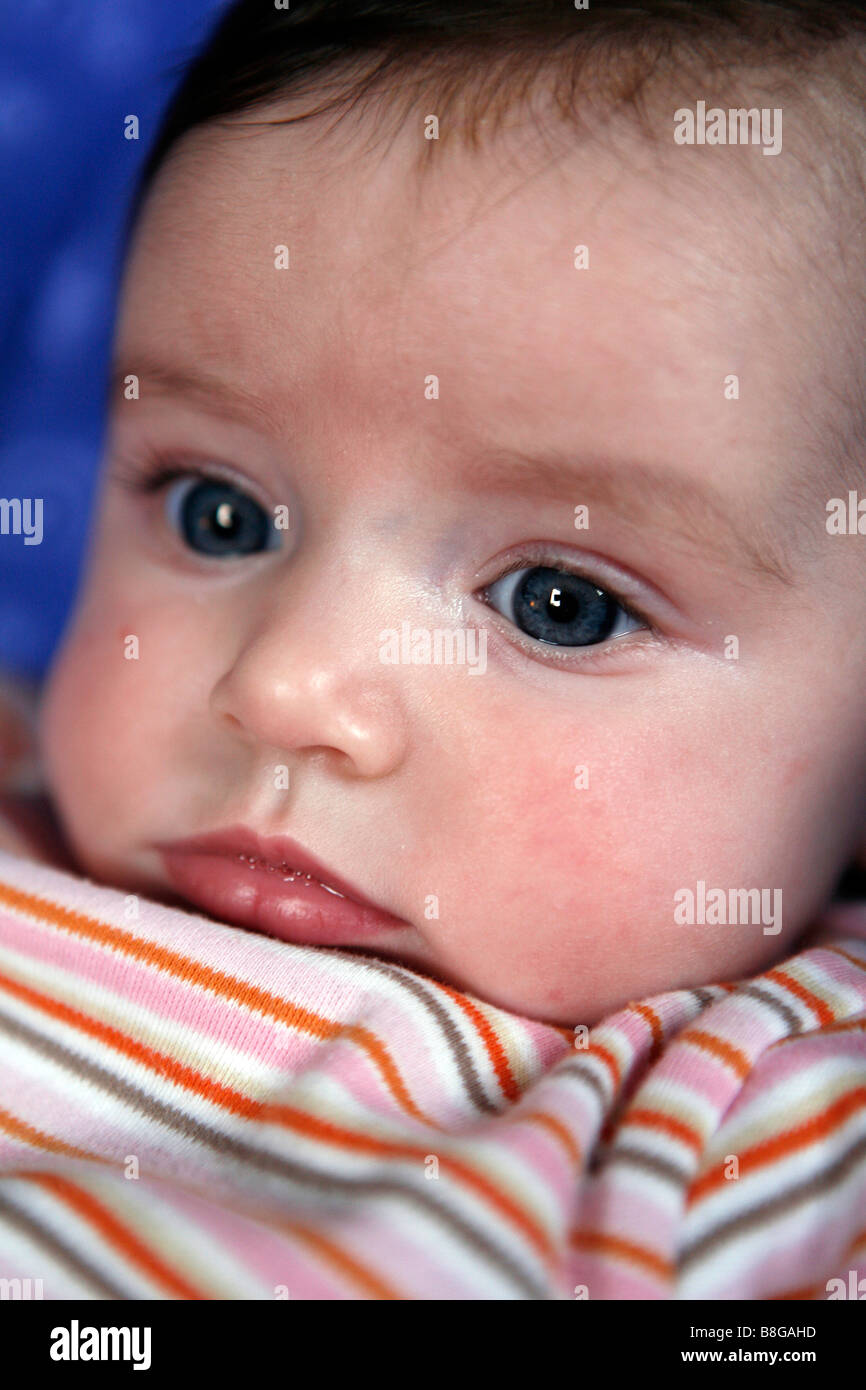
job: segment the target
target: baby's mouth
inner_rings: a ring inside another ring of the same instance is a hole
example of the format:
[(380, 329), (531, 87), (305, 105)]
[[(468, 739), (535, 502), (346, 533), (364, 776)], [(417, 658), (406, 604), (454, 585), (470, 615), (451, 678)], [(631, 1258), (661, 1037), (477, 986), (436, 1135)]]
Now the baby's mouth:
[(236, 857), (251, 868), (261, 869), (280, 875), (283, 882), (293, 882), (297, 879), (303, 879), (310, 883), (319, 883), (324, 889), (344, 899), (347, 895), (339, 892), (314, 876), (301, 870), (291, 868), (284, 860), (279, 863), (270, 862), (260, 856), (240, 854)]
[(370, 939), (411, 925), (383, 909), (325, 866), (289, 837), (261, 837), (246, 827), (238, 826), (183, 840), (156, 844), (170, 883), (181, 896), (220, 920), (301, 944), (359, 945)]

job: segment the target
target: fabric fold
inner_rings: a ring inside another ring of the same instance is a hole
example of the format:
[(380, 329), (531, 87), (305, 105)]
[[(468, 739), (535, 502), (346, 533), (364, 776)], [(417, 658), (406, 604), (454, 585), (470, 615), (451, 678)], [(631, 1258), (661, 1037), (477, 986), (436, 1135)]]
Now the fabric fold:
[(831, 909), (800, 952), (752, 979), (674, 991), (631, 1003), (582, 1035), (510, 1013), (393, 962), (337, 949), (295, 946), (137, 897), (0, 852), (0, 1276), (41, 1280), (45, 1298), (143, 1299), (274, 1298), (329, 1299), (826, 1298), (831, 1279), (866, 1275), (866, 905)]

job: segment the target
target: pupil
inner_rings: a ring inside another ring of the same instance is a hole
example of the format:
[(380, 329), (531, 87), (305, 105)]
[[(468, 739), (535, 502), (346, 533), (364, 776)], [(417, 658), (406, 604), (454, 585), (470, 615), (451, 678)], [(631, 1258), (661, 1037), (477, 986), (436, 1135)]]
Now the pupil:
[[(563, 624), (570, 623), (578, 613), (580, 605), (577, 596), (570, 592), (566, 592), (559, 584), (551, 584), (545, 606), (545, 613), (552, 621)], [(536, 600), (530, 600), (531, 606), (535, 606)]]
[(188, 544), (200, 553), (231, 557), (251, 554), (268, 548), (269, 532), (269, 517), (254, 499), (227, 484), (205, 480), (190, 489), (183, 499), (180, 518), (182, 532)]
[(529, 635), (541, 641), (559, 645), (583, 646), (596, 644), (606, 639), (615, 627), (618, 605), (615, 599), (580, 576), (548, 567), (536, 567), (528, 571), (516, 590), (513, 599), (513, 620)]
[(224, 531), (233, 531), (237, 529), (237, 525), (234, 510), (230, 503), (224, 502), (217, 506), (215, 515), (217, 524), (220, 529)]

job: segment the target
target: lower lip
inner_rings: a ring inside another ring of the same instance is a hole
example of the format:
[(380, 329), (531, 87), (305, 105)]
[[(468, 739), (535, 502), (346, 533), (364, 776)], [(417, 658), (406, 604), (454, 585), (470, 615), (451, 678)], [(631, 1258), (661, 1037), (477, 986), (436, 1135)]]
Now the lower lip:
[(173, 887), (183, 896), (221, 920), (299, 944), (351, 945), (394, 929), (407, 928), (407, 922), (331, 892), (316, 880), (297, 875), (292, 879), (290, 869), (249, 862), (221, 854), (163, 849), (161, 855)]

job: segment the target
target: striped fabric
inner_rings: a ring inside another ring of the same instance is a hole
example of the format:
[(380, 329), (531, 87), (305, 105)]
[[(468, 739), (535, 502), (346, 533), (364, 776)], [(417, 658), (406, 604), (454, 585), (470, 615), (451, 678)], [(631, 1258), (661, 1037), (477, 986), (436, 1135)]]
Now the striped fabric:
[(828, 1298), (827, 1280), (866, 1277), (866, 906), (832, 909), (802, 952), (749, 981), (674, 991), (630, 1005), (590, 1030), (588, 1039), (513, 1015), (391, 963), (331, 949), (293, 946), (124, 894), (0, 853), (0, 1275), (39, 1281), (45, 1299), (317, 1299)]

